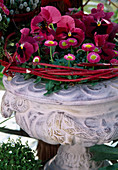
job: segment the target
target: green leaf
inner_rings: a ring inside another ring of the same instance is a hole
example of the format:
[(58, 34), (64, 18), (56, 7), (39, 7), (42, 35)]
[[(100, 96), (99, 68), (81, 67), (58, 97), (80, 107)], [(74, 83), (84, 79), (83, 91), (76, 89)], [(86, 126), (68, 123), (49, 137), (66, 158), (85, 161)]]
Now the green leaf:
[(100, 168), (97, 170), (118, 170), (118, 163), (115, 164), (111, 165), (110, 165), (106, 167)]
[(48, 81), (50, 82), (46, 83), (46, 88), (47, 90), (51, 90), (54, 86), (54, 82), (52, 81)]
[(41, 77), (37, 77), (35, 81), (34, 82), (34, 83), (38, 83), (43, 79)]
[(67, 76), (68, 79), (72, 79), (72, 76)]
[(9, 120), (15, 116), (11, 117), (10, 117), (1, 122), (0, 123), (1, 124)]
[(97, 145), (90, 147), (90, 152), (94, 153), (93, 154), (92, 160), (98, 161), (107, 160), (105, 159), (110, 160), (118, 160), (118, 148), (116, 148), (104, 145)]

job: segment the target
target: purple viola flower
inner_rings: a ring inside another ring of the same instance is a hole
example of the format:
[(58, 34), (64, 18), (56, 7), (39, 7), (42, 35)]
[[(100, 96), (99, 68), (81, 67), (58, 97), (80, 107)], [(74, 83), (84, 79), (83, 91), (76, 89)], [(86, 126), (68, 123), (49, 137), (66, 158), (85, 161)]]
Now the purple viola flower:
[(21, 62), (19, 63), (24, 63), (29, 60), (29, 59), (33, 53), (35, 53), (38, 49), (39, 48), (38, 44), (35, 40), (34, 38), (30, 37), (31, 36), (27, 34), (31, 31), (27, 28), (25, 28), (21, 30), (21, 38), (19, 42), (20, 43), (16, 43), (17, 51), (17, 59)]

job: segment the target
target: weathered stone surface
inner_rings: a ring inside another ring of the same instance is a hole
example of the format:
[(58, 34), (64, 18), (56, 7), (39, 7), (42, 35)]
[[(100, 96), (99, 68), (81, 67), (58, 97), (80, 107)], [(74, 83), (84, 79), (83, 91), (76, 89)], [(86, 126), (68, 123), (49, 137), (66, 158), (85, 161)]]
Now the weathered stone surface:
[(52, 144), (56, 144), (69, 145), (80, 145), (81, 140), (83, 147), (89, 147), (95, 144), (101, 144), (118, 138), (118, 79), (114, 79), (106, 81), (100, 82), (97, 85), (93, 86), (89, 84), (79, 84), (73, 87), (70, 87), (66, 90), (61, 90), (60, 92), (54, 93), (48, 96), (45, 96), (44, 93), (46, 93), (45, 84), (34, 84), (32, 79), (25, 81), (21, 75), (16, 75), (11, 81), (7, 81), (7, 79), (4, 75), (3, 81), (6, 91), (2, 101), (2, 114), (5, 118), (11, 116), (12, 112), (15, 112), (16, 121), (24, 131), (25, 131), (31, 136), (37, 139), (40, 139), (48, 143)]
[(44, 84), (34, 84), (32, 80), (24, 81), (23, 77), (20, 75), (14, 77), (11, 81), (7, 81), (7, 77), (4, 77), (3, 81), (6, 91), (2, 101), (2, 114), (5, 118), (11, 116), (12, 112), (15, 111), (16, 122), (30, 135), (35, 138), (40, 139), (51, 144), (69, 144), (78, 143), (81, 139), (84, 143), (85, 147), (91, 146), (95, 144), (99, 144), (110, 141), (118, 137), (118, 103), (118, 80), (106, 81), (99, 83), (94, 86), (88, 84), (71, 87), (67, 90), (63, 90), (59, 92), (52, 94), (48, 96), (44, 96), (45, 91), (46, 92)]

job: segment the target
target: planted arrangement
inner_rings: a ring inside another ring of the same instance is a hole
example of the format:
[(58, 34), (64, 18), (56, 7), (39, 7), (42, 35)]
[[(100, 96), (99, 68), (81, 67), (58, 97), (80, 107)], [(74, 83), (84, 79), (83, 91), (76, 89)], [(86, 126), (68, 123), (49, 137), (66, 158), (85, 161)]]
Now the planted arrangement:
[(40, 170), (38, 169), (42, 166), (41, 164), (41, 160), (36, 160), (35, 155), (35, 153), (29, 146), (27, 142), (24, 146), (22, 143), (20, 138), (15, 141), (14, 140), (8, 139), (7, 143), (4, 143), (4, 142), (0, 144), (0, 152), (1, 150), (0, 159), (0, 169), (3, 170), (17, 170), (15, 169), (20, 170), (20, 169), (27, 170), (33, 170), (31, 169)]
[(103, 3), (99, 3), (96, 8), (92, 9), (90, 14), (86, 14), (82, 11), (77, 9), (70, 9), (66, 14), (62, 16), (59, 10), (52, 6), (41, 7), (41, 12), (31, 20), (31, 29), (27, 28), (20, 29), (21, 35), (19, 42), (16, 42), (16, 50), (13, 54), (7, 51), (7, 42), (10, 36), (10, 34), (6, 42), (5, 47), (6, 60), (1, 60), (1, 64), (5, 67), (3, 72), (6, 76), (11, 77), (9, 80), (17, 73), (23, 74), (25, 79), (34, 78), (36, 83), (41, 81), (46, 83), (47, 95), (55, 91), (58, 91), (63, 88), (67, 89), (69, 85), (74, 85), (80, 83), (95, 83), (102, 80), (107, 79), (113, 78), (118, 76), (118, 43), (116, 38), (118, 31), (118, 24), (111, 21), (111, 17), (113, 16), (114, 12), (105, 12)]

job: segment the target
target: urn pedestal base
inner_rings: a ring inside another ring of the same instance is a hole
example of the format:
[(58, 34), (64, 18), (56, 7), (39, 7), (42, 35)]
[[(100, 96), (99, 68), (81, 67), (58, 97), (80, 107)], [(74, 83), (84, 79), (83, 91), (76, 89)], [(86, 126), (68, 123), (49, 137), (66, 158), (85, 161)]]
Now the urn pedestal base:
[(104, 166), (104, 162), (96, 162), (91, 160), (92, 155), (91, 154), (89, 151), (89, 148), (85, 148), (82, 144), (77, 144), (73, 145), (61, 145), (59, 148), (56, 156), (48, 162), (47, 163), (44, 168), (44, 170), (97, 170), (101, 167)]
[(40, 140), (38, 140), (38, 143), (36, 151), (37, 149), (37, 156), (38, 156), (41, 161), (42, 159), (42, 163), (45, 164), (45, 162), (46, 162), (50, 159), (54, 157), (57, 153), (57, 151), (60, 145), (52, 145), (44, 142)]

